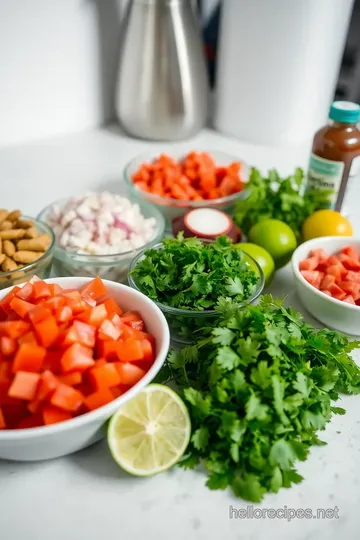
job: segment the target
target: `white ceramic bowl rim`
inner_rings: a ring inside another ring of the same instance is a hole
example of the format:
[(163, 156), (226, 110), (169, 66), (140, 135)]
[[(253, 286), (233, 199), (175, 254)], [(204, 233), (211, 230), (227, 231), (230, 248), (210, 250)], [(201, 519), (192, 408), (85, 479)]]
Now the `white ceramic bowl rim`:
[[(75, 251), (64, 249), (55, 242), (55, 249), (56, 257), (64, 262), (85, 264), (89, 265), (94, 264), (98, 266), (109, 266), (121, 262), (122, 259), (126, 259), (130, 256), (134, 256), (141, 251), (157, 242), (163, 237), (165, 228), (165, 220), (161, 212), (154, 206), (145, 200), (143, 201), (130, 201), (134, 204), (145, 207), (153, 213), (153, 217), (156, 221), (156, 225), (153, 238), (143, 245), (139, 247), (124, 252), (100, 255), (80, 254)], [(51, 227), (44, 219), (51, 208), (57, 205), (65, 204), (71, 197), (67, 197), (53, 202), (42, 209), (36, 218), (49, 228)], [(56, 241), (57, 240), (53, 231), (51, 231)]]
[[(154, 363), (141, 380), (125, 393), (107, 404), (93, 411), (88, 412), (66, 421), (52, 425), (32, 428), (8, 430), (0, 430), (0, 443), (3, 441), (12, 441), (36, 438), (36, 437), (47, 434), (53, 434), (74, 429), (91, 421), (102, 418), (106, 412), (110, 416), (124, 403), (136, 395), (140, 389), (144, 387), (151, 382), (162, 366), (158, 364), (155, 359)], [(116, 285), (131, 291), (134, 297), (141, 301), (141, 303), (149, 305), (161, 322), (165, 334), (162, 346), (157, 352), (156, 357), (166, 356), (170, 345), (170, 334), (167, 322), (161, 310), (148, 298), (142, 293), (125, 285), (113, 282), (103, 279), (104, 285)], [(53, 283), (73, 280), (75, 278), (69, 277), (62, 278), (50, 278), (43, 281)], [(5, 296), (13, 287), (1, 290), (1, 297)], [(82, 280), (84, 284), (93, 280), (93, 278), (77, 278), (75, 279)]]
[[(135, 191), (133, 192), (144, 195), (144, 200), (148, 200), (155, 204), (164, 205), (165, 201), (167, 206), (175, 206), (177, 207), (181, 205), (190, 207), (195, 206), (200, 208), (218, 205), (225, 205), (237, 200), (241, 194), (245, 192), (246, 188), (239, 192), (224, 197), (208, 200), (202, 200), (198, 201), (190, 200), (182, 200), (159, 196), (143, 191), (136, 187), (132, 180), (131, 168), (136, 161), (140, 160), (144, 162), (151, 162), (158, 158), (162, 152), (154, 154), (147, 153), (138, 155), (126, 164), (123, 175), (126, 183)], [(194, 151), (200, 153), (204, 152), (209, 154), (212, 158), (217, 155), (229, 160), (229, 161), (241, 162), (241, 179), (244, 184), (246, 184), (248, 180), (248, 176), (250, 168), (242, 159), (222, 151), (214, 150), (195, 149)], [(181, 159), (188, 155), (184, 152), (180, 152), (177, 156), (169, 151), (165, 154), (176, 159)], [(217, 166), (223, 166), (221, 163)], [(244, 173), (244, 179), (242, 176)]]
[[(354, 305), (329, 296), (323, 293), (310, 284), (302, 275), (299, 269), (299, 263), (307, 257), (312, 249), (318, 249), (323, 248), (326, 252), (326, 245), (331, 245), (336, 239), (337, 243), (341, 243), (343, 247), (352, 243), (357, 242), (360, 244), (360, 239), (348, 236), (327, 236), (313, 239), (303, 243), (293, 253), (291, 262), (293, 271), (296, 278), (301, 281), (306, 288), (317, 296), (321, 297), (322, 299), (326, 298), (329, 302), (344, 308), (347, 309), (359, 312), (360, 306)], [(304, 252), (307, 247), (307, 255), (299, 257), (299, 254)], [(324, 245), (320, 246), (319, 243), (320, 240), (324, 240)], [(340, 250), (342, 247), (338, 247), (336, 251)]]

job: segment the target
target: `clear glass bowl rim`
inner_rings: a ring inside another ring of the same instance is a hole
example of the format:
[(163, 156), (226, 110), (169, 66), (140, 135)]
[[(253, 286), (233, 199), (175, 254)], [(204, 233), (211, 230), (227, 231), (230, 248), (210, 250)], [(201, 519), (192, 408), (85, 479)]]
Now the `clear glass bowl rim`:
[(1, 272), (0, 275), (1, 277), (5, 277), (12, 278), (13, 275), (20, 271), (25, 273), (37, 266), (41, 265), (41, 262), (45, 262), (46, 258), (51, 254), (54, 249), (56, 245), (56, 240), (55, 235), (53, 231), (49, 225), (38, 218), (39, 217), (35, 218), (21, 214), (20, 219), (29, 220), (33, 221), (35, 226), (43, 227), (45, 230), (40, 234), (48, 234), (51, 239), (51, 243), (48, 249), (35, 261), (19, 268), (8, 272)]
[[(164, 313), (188, 317), (212, 317), (216, 316), (218, 312), (215, 310), (205, 310), (201, 311), (178, 308), (166, 305), (150, 298)], [(239, 309), (255, 301), (261, 294), (264, 288), (265, 283), (264, 274), (261, 268), (255, 259), (243, 251), (245, 259), (246, 259), (256, 266), (259, 274), (259, 282), (256, 291), (246, 300), (238, 304)], [(143, 294), (145, 294), (137, 285), (131, 274), (137, 264), (145, 254), (146, 249), (144, 249), (132, 260), (128, 275), (128, 280), (131, 287)], [(163, 244), (162, 242), (148, 248), (151, 249), (162, 249)], [(213, 242), (201, 239), (202, 242), (212, 243)]]
[[(135, 186), (132, 180), (131, 168), (136, 161), (151, 162), (165, 152), (160, 152), (153, 154), (147, 153), (139, 154), (127, 163), (123, 171), (123, 176), (126, 186), (138, 197), (146, 201), (150, 201), (153, 203), (161, 206), (195, 208), (230, 204), (243, 197), (246, 191), (246, 187), (241, 191), (225, 197), (215, 199), (195, 201), (191, 200), (182, 200), (163, 197), (142, 191)], [(226, 158), (230, 161), (240, 161), (244, 169), (249, 171), (249, 166), (242, 160), (235, 156), (219, 150), (208, 150), (196, 149), (195, 152), (206, 152), (211, 156), (220, 155)], [(186, 151), (180, 151), (172, 153), (170, 151), (165, 154), (176, 159), (180, 159), (186, 156)]]
[[(95, 255), (79, 254), (74, 251), (67, 250), (56, 244), (56, 238), (54, 233), (52, 230), (55, 240), (55, 254), (57, 259), (70, 264), (83, 264), (99, 266), (108, 266), (115, 265), (131, 256), (133, 256), (159, 242), (159, 240), (163, 237), (165, 229), (165, 220), (161, 212), (155, 207), (146, 201), (129, 201), (133, 204), (138, 204), (140, 207), (140, 212), (144, 206), (152, 213), (156, 221), (157, 231), (152, 240), (148, 241), (148, 243), (138, 248), (119, 253), (99, 255)], [(37, 219), (40, 219), (47, 214), (52, 207), (58, 205), (63, 205), (73, 197), (68, 197), (57, 200), (48, 205), (38, 214)], [(46, 222), (43, 222), (49, 227)]]

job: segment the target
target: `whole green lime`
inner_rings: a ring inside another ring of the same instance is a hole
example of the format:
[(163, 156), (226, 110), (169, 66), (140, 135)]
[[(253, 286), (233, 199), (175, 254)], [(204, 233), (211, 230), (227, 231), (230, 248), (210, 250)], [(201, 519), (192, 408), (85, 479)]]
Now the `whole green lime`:
[(269, 285), (273, 277), (275, 269), (275, 264), (273, 259), (271, 255), (262, 247), (253, 243), (241, 243), (234, 245), (252, 257), (258, 264), (264, 273), (265, 285)]
[(297, 246), (297, 241), (294, 233), (290, 227), (285, 223), (279, 220), (273, 219), (266, 219), (259, 222), (252, 227), (249, 232), (248, 237), (250, 241), (264, 248), (273, 258), (277, 269), (287, 264)]

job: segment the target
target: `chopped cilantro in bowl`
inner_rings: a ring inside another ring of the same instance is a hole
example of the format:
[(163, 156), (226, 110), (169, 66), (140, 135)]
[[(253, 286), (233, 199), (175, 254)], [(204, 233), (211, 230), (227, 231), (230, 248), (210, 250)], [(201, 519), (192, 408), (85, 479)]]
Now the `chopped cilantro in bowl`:
[(173, 342), (187, 344), (198, 338), (203, 328), (214, 326), (219, 316), (215, 309), (221, 297), (229, 298), (240, 307), (255, 301), (262, 292), (264, 285), (264, 277), (261, 269), (254, 259), (234, 246), (228, 237), (220, 236), (213, 242), (190, 238), (185, 239), (181, 233), (175, 238), (164, 238), (163, 242), (141, 253), (133, 260), (129, 276), (129, 284), (153, 300), (163, 312), (169, 323)]

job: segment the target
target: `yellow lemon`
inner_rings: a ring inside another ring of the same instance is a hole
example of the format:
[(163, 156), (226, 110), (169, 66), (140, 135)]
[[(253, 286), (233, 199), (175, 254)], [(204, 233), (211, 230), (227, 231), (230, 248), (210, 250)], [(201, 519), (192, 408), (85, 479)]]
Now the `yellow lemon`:
[(338, 212), (330, 209), (325, 209), (316, 211), (305, 220), (302, 227), (302, 236), (304, 241), (323, 236), (353, 236), (353, 230), (350, 222), (342, 215)]

